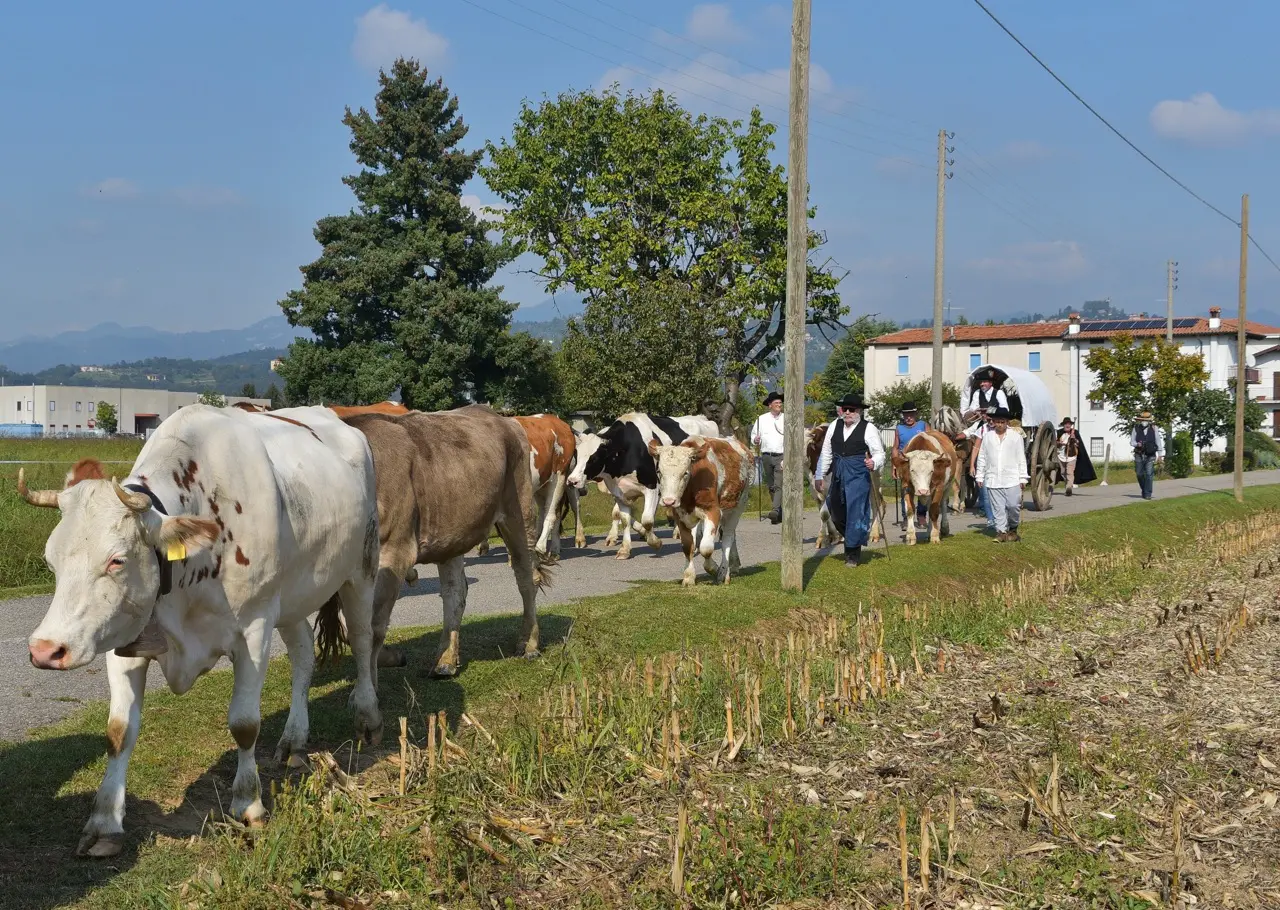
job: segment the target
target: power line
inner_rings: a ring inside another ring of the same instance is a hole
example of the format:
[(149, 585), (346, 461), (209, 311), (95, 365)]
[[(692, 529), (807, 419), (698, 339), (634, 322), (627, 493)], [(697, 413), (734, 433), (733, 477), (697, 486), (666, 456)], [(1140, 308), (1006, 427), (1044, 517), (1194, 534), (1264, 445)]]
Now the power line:
[(957, 173), (954, 178), (969, 187), (972, 191), (1011, 218), (1017, 221), (1043, 239), (1051, 241), (1050, 236), (1044, 231), (1031, 224), (1023, 218), (986, 194), (961, 174)]
[[(495, 17), (503, 20), (615, 67), (627, 70), (658, 83), (668, 86), (671, 90), (684, 93), (711, 103), (721, 105), (738, 114), (749, 114), (749, 112), (725, 103), (722, 99), (718, 99), (691, 90), (676, 83), (668, 81), (630, 65), (620, 63), (610, 58), (572, 43), (558, 36), (523, 22), (471, 0), (461, 0), (466, 4)], [(856, 152), (879, 158), (885, 157), (884, 152), (866, 148), (813, 132), (813, 137)], [(927, 166), (905, 158), (898, 158), (905, 163), (928, 170)], [(694, 77), (689, 77), (719, 90), (724, 88)], [(755, 99), (746, 98), (756, 104)], [(774, 107), (778, 105), (763, 105)]]

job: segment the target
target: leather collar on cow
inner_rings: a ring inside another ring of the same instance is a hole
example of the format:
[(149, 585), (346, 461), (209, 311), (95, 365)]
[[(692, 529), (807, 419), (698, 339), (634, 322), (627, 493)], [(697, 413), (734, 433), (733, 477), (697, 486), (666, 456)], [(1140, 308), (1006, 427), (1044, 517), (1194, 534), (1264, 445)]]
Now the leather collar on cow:
[[(172, 563), (163, 552), (157, 548), (154, 551), (159, 564), (160, 582), (158, 597), (169, 594), (172, 589)], [(143, 493), (151, 500), (153, 508), (162, 515), (168, 515), (156, 494), (147, 485), (136, 483), (123, 484), (125, 489)]]

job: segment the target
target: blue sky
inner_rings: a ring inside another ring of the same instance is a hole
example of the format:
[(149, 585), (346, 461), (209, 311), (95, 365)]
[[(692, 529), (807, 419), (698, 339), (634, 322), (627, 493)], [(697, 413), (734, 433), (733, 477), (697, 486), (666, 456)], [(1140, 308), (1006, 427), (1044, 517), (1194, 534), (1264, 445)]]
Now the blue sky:
[[(239, 327), (280, 312), (275, 303), (300, 282), (298, 268), (319, 252), (311, 233), (316, 218), (349, 209), (352, 198), (339, 179), (354, 169), (341, 119), (344, 105), (372, 105), (377, 67), (402, 52), (419, 57), (459, 96), (470, 148), (507, 134), (523, 99), (620, 81), (635, 88), (674, 88), (689, 107), (741, 117), (754, 99), (779, 124), (777, 160), (784, 161), (790, 6), (755, 2), (700, 4), (667, 0), (451, 0), (447, 2), (226, 2), (214, 4), (64, 2), (10, 6), (1, 17), (0, 96), (7, 127), (0, 159), (0, 301), (5, 315), (0, 340), (90, 326), (107, 319), (177, 330)], [(968, 0), (884, 3), (815, 0), (810, 193), (830, 242), (823, 252), (850, 271), (841, 288), (853, 312), (923, 319), (932, 304), (934, 161), (938, 128), (955, 130), (955, 178), (948, 183), (947, 293), (956, 314), (976, 319), (1018, 310), (1045, 311), (1105, 295), (1126, 309), (1163, 312), (1166, 258), (1180, 261), (1179, 314), (1235, 309), (1238, 231), (1168, 182), (1111, 135)], [(1242, 191), (1250, 193), (1253, 235), (1280, 260), (1280, 93), (1272, 54), (1280, 7), (1253, 0), (1217, 5), (1172, 0), (1081, 0), (1070, 5), (991, 0), (990, 7), (1073, 86), (1166, 168), (1234, 217)], [(1280, 275), (1255, 253), (1251, 258), (1250, 307), (1279, 310)], [(513, 271), (503, 277), (510, 299), (532, 305), (546, 296), (534, 280)], [(476, 205), (494, 200), (479, 178), (469, 189)]]

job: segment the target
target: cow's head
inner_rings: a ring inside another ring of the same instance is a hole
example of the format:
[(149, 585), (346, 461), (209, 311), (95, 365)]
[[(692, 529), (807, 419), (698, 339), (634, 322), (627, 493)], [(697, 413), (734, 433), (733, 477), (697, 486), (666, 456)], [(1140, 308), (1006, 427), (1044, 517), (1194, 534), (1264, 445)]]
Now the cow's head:
[(912, 489), (916, 497), (928, 497), (935, 482), (935, 469), (939, 460), (946, 457), (931, 449), (922, 449), (911, 451), (905, 453), (907, 473)]
[(692, 437), (679, 445), (671, 446), (663, 446), (655, 439), (650, 441), (648, 448), (657, 465), (657, 488), (660, 502), (664, 507), (675, 507), (680, 503), (691, 477), (693, 467), (701, 459), (706, 457), (711, 443), (703, 439)]
[(20, 469), (17, 491), (30, 505), (61, 509), (61, 518), (46, 542), (45, 558), (56, 578), (55, 592), (50, 607), (29, 641), (30, 662), (42, 669), (72, 669), (89, 663), (100, 653), (129, 644), (137, 638), (151, 617), (161, 587), (159, 553), (179, 558), (208, 547), (217, 539), (218, 529), (214, 522), (187, 516), (165, 517), (155, 510), (147, 494), (126, 490), (115, 480), (82, 480), (62, 490), (29, 490)]
[(592, 433), (575, 434), (576, 440), (575, 464), (567, 479), (570, 486), (583, 491), (589, 482), (598, 478), (600, 474), (598, 463), (594, 474), (588, 474), (589, 463), (603, 444), (604, 440), (599, 435)]

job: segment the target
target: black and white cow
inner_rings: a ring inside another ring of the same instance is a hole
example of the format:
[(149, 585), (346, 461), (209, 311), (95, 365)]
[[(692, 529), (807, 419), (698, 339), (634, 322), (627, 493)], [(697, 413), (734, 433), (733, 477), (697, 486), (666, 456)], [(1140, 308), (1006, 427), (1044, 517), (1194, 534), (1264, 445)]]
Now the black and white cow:
[(637, 501), (643, 499), (642, 515), (636, 527), (653, 549), (660, 550), (661, 542), (652, 531), (658, 504), (656, 463), (648, 448), (650, 440), (657, 439), (660, 445), (677, 445), (690, 436), (720, 436), (715, 421), (700, 416), (688, 415), (674, 418), (631, 412), (621, 416), (600, 434), (582, 434), (578, 439), (577, 462), (569, 476), (569, 485), (583, 490), (588, 482), (601, 480), (614, 498), (613, 522), (605, 546), (616, 544), (621, 526), (622, 542), (617, 554), (617, 559), (625, 559), (631, 556), (632, 508)]

